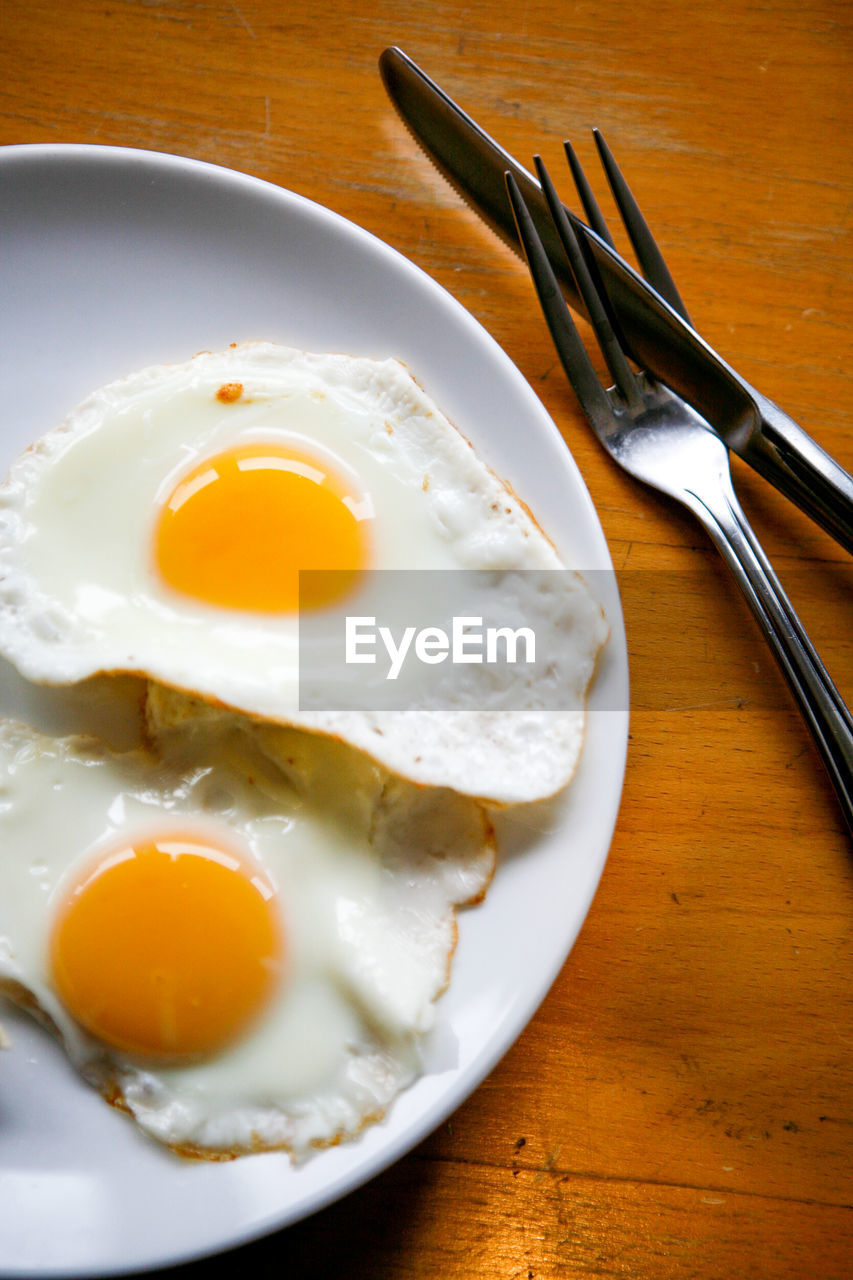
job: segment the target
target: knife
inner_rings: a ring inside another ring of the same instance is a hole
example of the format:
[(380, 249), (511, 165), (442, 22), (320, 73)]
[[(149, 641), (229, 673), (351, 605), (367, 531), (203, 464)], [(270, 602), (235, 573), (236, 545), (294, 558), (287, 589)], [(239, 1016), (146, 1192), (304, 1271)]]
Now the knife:
[[(636, 362), (678, 393), (710, 422), (726, 444), (844, 546), (853, 552), (853, 477), (814, 441), (792, 418), (735, 372), (692, 327), (632, 267), (590, 228), (573, 217), (574, 225), (587, 240), (597, 262), (616, 315), (624, 345)], [(582, 314), (586, 314), (537, 179), (496, 142), (399, 48), (390, 46), (379, 57), (380, 72), (388, 95), (414, 138), (454, 188), (517, 253), (522, 253), (506, 191), (505, 172), (513, 172), (570, 304)]]

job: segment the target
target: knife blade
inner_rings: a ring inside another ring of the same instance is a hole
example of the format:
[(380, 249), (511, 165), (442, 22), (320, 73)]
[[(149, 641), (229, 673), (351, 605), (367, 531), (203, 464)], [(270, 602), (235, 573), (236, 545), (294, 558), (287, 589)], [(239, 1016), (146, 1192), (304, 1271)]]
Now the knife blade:
[[(608, 244), (572, 215), (576, 226), (589, 243), (600, 270), (620, 328), (623, 344), (636, 361), (684, 398), (707, 419), (729, 447), (798, 506), (849, 551), (853, 551), (853, 477), (777, 405), (752, 387)], [(583, 315), (584, 310), (537, 179), (468, 115), (398, 47), (385, 48), (378, 63), (387, 94), (416, 141), (458, 193), (511, 248), (522, 254), (506, 192), (505, 171), (513, 172), (570, 304)]]

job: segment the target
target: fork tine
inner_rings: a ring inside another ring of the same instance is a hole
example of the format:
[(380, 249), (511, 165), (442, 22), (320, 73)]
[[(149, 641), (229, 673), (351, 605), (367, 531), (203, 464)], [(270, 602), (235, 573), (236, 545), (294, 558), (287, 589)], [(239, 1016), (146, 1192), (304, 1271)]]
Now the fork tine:
[(640, 413), (643, 408), (642, 398), (637, 388), (636, 380), (614, 331), (604, 303), (602, 293), (595, 283), (572, 226), (541, 158), (537, 155), (534, 159), (541, 187), (546, 198), (552, 218), (570, 261), (574, 278), (599, 344), (617, 388), (633, 413)]
[(663, 257), (641, 211), (600, 131), (596, 128), (592, 133), (614, 198), (644, 275), (650, 285), (690, 324), (689, 316)]
[(513, 174), (507, 170), (505, 180), (519, 236), (541, 307), (566, 374), (585, 413), (597, 429), (603, 429), (612, 418), (612, 409), (606, 393), (591, 362), (560, 290), (558, 282), (533, 221)]
[(587, 217), (589, 225), (599, 236), (615, 250), (615, 243), (589, 183), (572, 145), (569, 141), (565, 140), (563, 145), (571, 171), (575, 187)]

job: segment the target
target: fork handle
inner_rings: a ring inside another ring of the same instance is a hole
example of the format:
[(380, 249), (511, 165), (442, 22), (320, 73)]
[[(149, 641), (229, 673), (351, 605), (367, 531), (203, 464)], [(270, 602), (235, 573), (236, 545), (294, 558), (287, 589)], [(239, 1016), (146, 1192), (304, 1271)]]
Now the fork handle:
[(689, 505), (703, 524), (732, 571), (784, 675), (815, 742), (838, 798), (849, 831), (853, 836), (853, 717), (827, 672), (741, 508), (730, 483), (724, 480), (718, 500), (692, 494)]

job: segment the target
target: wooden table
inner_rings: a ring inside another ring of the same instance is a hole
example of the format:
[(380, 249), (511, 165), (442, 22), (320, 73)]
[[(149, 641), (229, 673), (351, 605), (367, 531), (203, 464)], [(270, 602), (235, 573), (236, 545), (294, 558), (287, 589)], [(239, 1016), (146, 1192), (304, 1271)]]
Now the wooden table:
[[(448, 189), (394, 115), (376, 72), (381, 48), (396, 42), (525, 163), (538, 149), (559, 169), (562, 137), (569, 133), (595, 175), (590, 126), (600, 125), (622, 161), (700, 330), (754, 384), (779, 403), (848, 468), (853, 467), (851, 238), (851, 12), (843, 0), (702, 0), (691, 8), (677, 0), (529, 0), (522, 4), (363, 0), (349, 11), (337, 0), (243, 0), (238, 4), (182, 0), (13, 0), (4, 8), (0, 143), (83, 141), (162, 149), (247, 171), (320, 201), (392, 244), (447, 288), (494, 336), (531, 383), (558, 424), (592, 492), (624, 591), (635, 698), (625, 795), (608, 865), (582, 934), (538, 1015), (492, 1075), (442, 1129), (373, 1183), (302, 1224), (227, 1259), (264, 1276), (540, 1280), (551, 1276), (823, 1278), (853, 1276), (853, 871), (850, 842), (809, 739), (744, 606), (698, 524), (615, 470), (596, 444), (558, 367), (523, 266)], [(833, 542), (735, 458), (736, 488), (841, 690), (853, 697), (853, 561)], [(652, 581), (676, 586), (662, 603), (647, 589)], [(181, 1274), (207, 1276), (212, 1263), (192, 1263)]]

